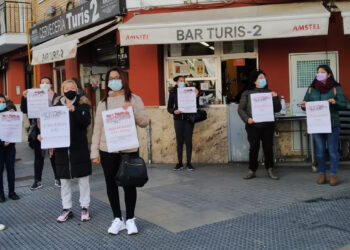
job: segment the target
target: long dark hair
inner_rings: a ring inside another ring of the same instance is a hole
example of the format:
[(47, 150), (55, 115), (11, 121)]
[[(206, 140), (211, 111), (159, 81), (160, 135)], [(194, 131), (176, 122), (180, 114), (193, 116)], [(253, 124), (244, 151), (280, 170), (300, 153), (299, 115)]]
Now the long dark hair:
[(106, 101), (108, 97), (108, 92), (112, 89), (108, 88), (108, 82), (110, 75), (110, 74), (112, 71), (116, 71), (119, 73), (121, 81), (122, 81), (125, 99), (126, 102), (128, 102), (131, 100), (132, 92), (130, 89), (129, 84), (128, 76), (126, 72), (121, 69), (120, 67), (116, 66), (112, 68), (106, 73), (105, 82), (106, 86), (104, 92), (104, 96), (101, 101), (102, 102)]
[[(258, 69), (251, 71), (249, 77), (249, 84), (247, 89), (255, 89), (256, 87), (255, 83), (260, 74), (263, 74), (266, 78), (266, 76), (265, 72), (259, 69)], [(263, 88), (268, 88), (268, 85), (267, 85)]]

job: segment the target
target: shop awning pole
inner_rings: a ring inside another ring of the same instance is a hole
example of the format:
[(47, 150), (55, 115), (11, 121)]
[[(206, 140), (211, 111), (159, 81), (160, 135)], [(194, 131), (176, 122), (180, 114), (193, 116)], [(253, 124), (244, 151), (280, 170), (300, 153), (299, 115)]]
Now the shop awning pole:
[[(34, 23), (36, 23), (36, 0), (33, 0), (32, 2), (33, 12), (33, 16), (32, 20), (28, 21), (26, 21), (26, 26), (27, 44), (28, 62), (31, 66), (31, 58), (30, 41), (29, 28), (29, 24)], [(33, 75), (34, 87), (36, 87), (36, 68), (37, 67), (33, 66)]]

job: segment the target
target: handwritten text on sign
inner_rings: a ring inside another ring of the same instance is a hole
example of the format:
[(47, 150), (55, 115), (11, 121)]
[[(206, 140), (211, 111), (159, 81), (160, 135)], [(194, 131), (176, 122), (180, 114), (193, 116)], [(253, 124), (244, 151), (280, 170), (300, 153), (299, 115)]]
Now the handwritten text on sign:
[(40, 116), (40, 112), (45, 109), (49, 107), (49, 103), (48, 92), (41, 89), (28, 89), (27, 100), (28, 114), (28, 118), (39, 118)]
[(263, 93), (251, 94), (250, 97), (251, 99), (252, 117), (255, 123), (265, 122), (269, 122), (274, 121), (274, 115), (273, 106), (272, 95), (269, 91), (268, 93)]
[(307, 126), (307, 131), (309, 134), (322, 133), (331, 133), (331, 122), (329, 105), (328, 101), (314, 101), (312, 102), (307, 102), (306, 104)]
[(55, 148), (62, 148), (70, 146), (70, 127), (69, 112), (66, 106), (57, 106), (48, 108), (42, 112), (40, 116), (41, 134), (42, 139), (41, 146), (42, 149)]
[(139, 141), (138, 141), (136, 128), (134, 115), (132, 106), (127, 109), (120, 108), (104, 111), (102, 113), (105, 135), (107, 143), (108, 152), (116, 152), (140, 147), (139, 146)]
[(1, 126), (0, 135), (0, 139), (5, 142), (9, 142), (14, 143), (23, 141), (22, 140), (22, 126), (23, 116), (22, 112), (4, 112), (0, 114), (0, 128)]
[(187, 87), (185, 88), (178, 88), (177, 90), (178, 104), (178, 108), (181, 112), (186, 113), (196, 113), (197, 111), (196, 95), (194, 87)]

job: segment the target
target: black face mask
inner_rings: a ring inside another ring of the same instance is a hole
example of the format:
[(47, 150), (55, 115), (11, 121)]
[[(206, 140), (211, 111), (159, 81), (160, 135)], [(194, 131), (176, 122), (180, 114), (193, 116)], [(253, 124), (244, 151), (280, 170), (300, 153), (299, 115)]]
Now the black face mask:
[(64, 93), (65, 97), (70, 100), (72, 100), (76, 97), (77, 93), (78, 92), (74, 91), (70, 90), (70, 91)]

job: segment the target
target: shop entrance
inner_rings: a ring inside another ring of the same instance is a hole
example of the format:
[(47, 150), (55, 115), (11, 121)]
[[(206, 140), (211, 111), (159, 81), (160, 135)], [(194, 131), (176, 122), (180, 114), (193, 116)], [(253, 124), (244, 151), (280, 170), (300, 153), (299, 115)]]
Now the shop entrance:
[(257, 60), (255, 59), (232, 59), (226, 60), (221, 62), (222, 76), (222, 86), (223, 98), (226, 98), (228, 104), (228, 127), (229, 161), (234, 162), (243, 162), (248, 160), (249, 145), (246, 136), (245, 127), (238, 114), (237, 110), (241, 95), (247, 88), (249, 83), (249, 75), (251, 71), (257, 68)]
[(60, 95), (61, 95), (61, 87), (62, 83), (66, 80), (65, 66), (63, 65), (56, 65), (59, 63), (65, 62), (63, 61), (61, 62), (59, 62), (54, 65), (54, 83), (55, 92)]
[(227, 103), (239, 103), (240, 97), (243, 91), (247, 89), (248, 83), (249, 75), (251, 71), (257, 68), (257, 64), (256, 59), (249, 59), (242, 58), (238, 59), (232, 59), (226, 60), (221, 62), (222, 76), (222, 91), (223, 96), (226, 96)]

